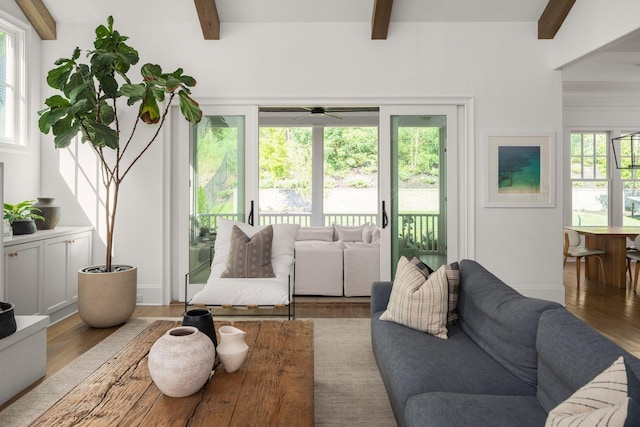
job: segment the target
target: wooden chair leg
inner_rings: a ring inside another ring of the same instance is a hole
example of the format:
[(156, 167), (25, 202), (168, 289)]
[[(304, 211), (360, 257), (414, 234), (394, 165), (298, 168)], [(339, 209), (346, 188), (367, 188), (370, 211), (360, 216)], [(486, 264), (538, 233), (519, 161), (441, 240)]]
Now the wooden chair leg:
[(640, 262), (636, 261), (635, 268), (635, 276), (633, 282), (633, 286), (634, 294), (637, 290), (638, 276), (640, 272)]
[(581, 257), (577, 257), (576, 260), (576, 274), (577, 286), (579, 289), (580, 285), (580, 269), (581, 269), (580, 265), (581, 261)]
[(604, 268), (604, 264), (603, 260), (601, 256), (598, 255), (596, 256), (599, 261), (600, 265), (601, 273), (602, 284), (606, 284), (606, 276)]
[(632, 279), (631, 264), (631, 260), (628, 258), (626, 258), (626, 270), (629, 276), (629, 280), (631, 284), (633, 277)]
[(563, 267), (566, 267), (567, 257), (568, 256), (564, 256)]

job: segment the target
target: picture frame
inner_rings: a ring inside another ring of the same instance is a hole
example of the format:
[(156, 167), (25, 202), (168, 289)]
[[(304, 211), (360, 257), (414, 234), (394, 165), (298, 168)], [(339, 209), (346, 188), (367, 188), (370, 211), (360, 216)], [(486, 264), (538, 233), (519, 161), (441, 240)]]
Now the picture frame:
[(501, 207), (534, 208), (555, 207), (555, 132), (549, 132), (487, 132), (484, 138), (486, 159), (485, 186), (485, 207)]

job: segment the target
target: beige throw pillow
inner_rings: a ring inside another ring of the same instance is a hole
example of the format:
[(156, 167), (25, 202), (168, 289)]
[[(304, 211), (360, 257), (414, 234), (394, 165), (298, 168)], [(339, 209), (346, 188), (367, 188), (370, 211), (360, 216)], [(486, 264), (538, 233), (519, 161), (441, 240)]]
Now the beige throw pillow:
[(639, 408), (633, 397), (638, 387), (637, 380), (633, 374), (628, 372), (623, 357), (621, 355), (612, 365), (549, 412), (545, 427), (569, 427), (618, 426), (622, 427), (639, 425)]
[(445, 265), (433, 273), (426, 280), (419, 268), (409, 262), (404, 256), (399, 260), (395, 279), (387, 308), (380, 318), (381, 320), (390, 321), (431, 334), (439, 338), (447, 339), (448, 285)]
[(237, 226), (233, 225), (231, 236), (227, 265), (226, 269), (220, 276), (224, 278), (271, 278), (275, 277), (271, 263), (271, 259), (273, 236), (273, 227), (269, 226), (259, 231), (250, 238)]

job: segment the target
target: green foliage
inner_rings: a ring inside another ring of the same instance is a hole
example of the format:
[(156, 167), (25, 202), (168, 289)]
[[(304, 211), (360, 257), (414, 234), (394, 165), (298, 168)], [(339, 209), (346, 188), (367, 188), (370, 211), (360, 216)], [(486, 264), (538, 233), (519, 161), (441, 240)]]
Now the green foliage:
[(7, 219), (12, 225), (15, 220), (36, 219), (44, 221), (44, 217), (34, 212), (40, 212), (40, 209), (33, 207), (33, 205), (37, 200), (27, 200), (16, 204), (4, 203), (4, 219)]
[[(140, 68), (141, 77), (139, 82), (133, 83), (128, 74), (139, 61), (138, 51), (127, 43), (128, 37), (113, 29), (113, 18), (109, 16), (106, 25), (96, 27), (93, 49), (86, 51), (87, 62), (80, 62), (81, 50), (76, 46), (70, 58), (61, 58), (55, 61), (55, 67), (47, 73), (47, 85), (60, 92), (45, 100), (46, 109), (39, 111), (38, 127), (43, 134), (53, 133), (55, 148), (66, 148), (78, 134), (82, 135), (81, 141), (91, 143), (101, 162), (103, 183), (106, 190), (106, 269), (111, 270), (113, 230), (119, 190), (122, 180), (156, 139), (165, 120), (172, 100), (178, 95), (181, 113), (191, 124), (201, 121), (202, 112), (197, 102), (192, 98), (190, 89), (196, 85), (195, 79), (183, 73), (181, 68), (166, 74), (158, 64), (145, 64)], [(147, 141), (142, 141), (135, 152), (125, 158), (130, 162), (125, 164), (123, 153), (134, 148), (134, 137), (140, 121), (148, 125), (155, 125), (156, 130)], [(135, 114), (136, 120), (128, 135), (123, 135), (119, 118), (120, 111), (132, 111), (126, 114)], [(105, 156), (103, 149), (116, 150), (115, 156)]]

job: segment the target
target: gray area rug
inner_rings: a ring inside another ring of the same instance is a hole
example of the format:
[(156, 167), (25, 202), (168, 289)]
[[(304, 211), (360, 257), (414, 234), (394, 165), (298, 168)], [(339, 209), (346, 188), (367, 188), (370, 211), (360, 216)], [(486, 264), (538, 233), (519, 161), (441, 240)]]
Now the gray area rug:
[[(388, 399), (371, 350), (370, 329), (369, 319), (314, 319), (315, 426), (396, 426)], [(13, 427), (27, 426), (42, 413), (115, 354), (150, 324), (155, 318), (133, 318), (117, 331), (39, 385), (0, 413), (0, 426)]]

